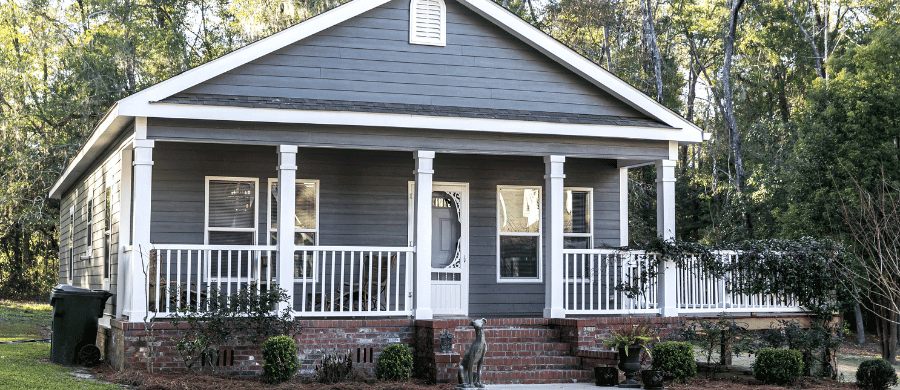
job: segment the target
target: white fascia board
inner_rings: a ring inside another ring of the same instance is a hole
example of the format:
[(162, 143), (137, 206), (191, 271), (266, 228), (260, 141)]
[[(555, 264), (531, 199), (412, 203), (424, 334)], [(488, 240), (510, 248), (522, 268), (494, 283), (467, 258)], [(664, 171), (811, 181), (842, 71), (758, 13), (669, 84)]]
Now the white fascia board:
[(75, 179), (82, 174), (87, 165), (91, 163), (108, 145), (106, 145), (118, 132), (122, 128), (129, 123), (132, 118), (123, 116), (119, 113), (119, 107), (117, 103), (108, 111), (106, 116), (94, 130), (76, 155), (70, 161), (63, 173), (52, 187), (49, 193), (50, 198), (61, 199), (62, 191), (67, 188), (71, 181)]
[(630, 104), (634, 108), (675, 128), (698, 132), (696, 139), (701, 140), (702, 130), (698, 127), (680, 116), (612, 74), (528, 23), (511, 13), (492, 1), (488, 0), (460, 0), (458, 1), (483, 17), (493, 22), (509, 33), (529, 44), (536, 49), (582, 77), (590, 81), (598, 87)]
[(391, 0), (354, 0), (277, 33), (234, 51), (212, 61), (191, 69), (123, 99), (119, 101), (120, 106), (127, 106), (136, 103), (161, 100), (199, 84), (303, 39), (386, 3)]
[(121, 115), (144, 116), (156, 118), (235, 121), (240, 122), (257, 122), (380, 127), (388, 127), (529, 134), (597, 137), (689, 142), (701, 142), (700, 133), (678, 129), (630, 126), (579, 124), (474, 118), (448, 117), (401, 114), (351, 112), (314, 111), (285, 109), (193, 105), (169, 103), (152, 103), (132, 112), (119, 110)]

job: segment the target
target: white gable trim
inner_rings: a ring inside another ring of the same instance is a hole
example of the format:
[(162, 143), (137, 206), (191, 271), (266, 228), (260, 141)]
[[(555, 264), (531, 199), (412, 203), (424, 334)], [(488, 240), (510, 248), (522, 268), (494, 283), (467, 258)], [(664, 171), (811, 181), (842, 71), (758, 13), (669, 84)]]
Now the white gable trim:
[(702, 135), (701, 129), (604, 69), (518, 17), (494, 2), (489, 0), (457, 0), (462, 4), (481, 16), (491, 21), (509, 33), (520, 39), (575, 73), (588, 80), (603, 90), (622, 100), (643, 113), (653, 118), (657, 118), (671, 127), (689, 130), (697, 130), (698, 134), (698, 143)]
[(161, 82), (121, 100), (119, 106), (127, 106), (134, 103), (158, 101), (199, 84), (259, 58), (354, 17), (388, 2), (391, 0), (354, 0), (265, 38), (204, 64)]
[(271, 108), (261, 108), (154, 103), (141, 110), (150, 117), (180, 119), (219, 120), (244, 122), (297, 123), (324, 125), (334, 125), (411, 128), (420, 129), (449, 130), (528, 134), (552, 134), (557, 135), (656, 140), (684, 142), (700, 142), (700, 134), (692, 131), (685, 132), (680, 129), (632, 126), (558, 123), (510, 120), (456, 117), (451, 117), (343, 111), (313, 111)]

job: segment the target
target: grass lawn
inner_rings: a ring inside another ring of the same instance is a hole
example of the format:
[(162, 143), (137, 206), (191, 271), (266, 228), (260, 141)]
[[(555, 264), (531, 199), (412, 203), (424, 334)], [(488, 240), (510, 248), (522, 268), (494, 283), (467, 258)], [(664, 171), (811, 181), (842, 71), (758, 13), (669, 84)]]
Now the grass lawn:
[[(77, 379), (70, 374), (71, 368), (49, 363), (50, 343), (16, 343), (14, 344), (0, 344), (0, 389), (58, 389), (62, 390), (77, 389), (119, 389), (115, 386)], [(0, 341), (10, 341), (49, 338), (48, 328), (51, 322), (51, 308), (48, 304), (34, 303), (25, 303), (0, 300)]]

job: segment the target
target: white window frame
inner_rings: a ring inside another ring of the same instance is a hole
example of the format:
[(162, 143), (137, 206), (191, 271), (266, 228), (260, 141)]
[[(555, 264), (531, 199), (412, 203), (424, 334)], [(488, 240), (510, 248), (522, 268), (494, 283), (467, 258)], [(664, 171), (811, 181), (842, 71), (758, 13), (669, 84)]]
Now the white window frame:
[[(295, 224), (294, 233), (315, 233), (315, 245), (318, 245), (319, 241), (319, 218), (320, 184), (319, 180), (296, 179), (294, 184), (307, 183), (314, 183), (316, 187), (315, 200), (316, 211), (315, 209), (316, 225), (314, 229), (297, 229)], [(271, 240), (271, 234), (277, 232), (277, 225), (274, 229), (272, 226), (272, 206), (271, 202), (273, 197), (272, 190), (272, 185), (278, 182), (278, 178), (268, 178), (267, 193), (267, 232), (266, 239), (267, 245), (272, 245)]]
[[(294, 233), (314, 233), (315, 241), (313, 246), (318, 246), (320, 236), (319, 232), (320, 220), (320, 181), (309, 179), (295, 179), (295, 185), (299, 183), (315, 183), (315, 229), (298, 229), (294, 225)], [(277, 227), (272, 227), (272, 203), (273, 196), (272, 189), (272, 185), (280, 180), (276, 178), (269, 178), (267, 184), (267, 206), (266, 241), (267, 245), (272, 245), (271, 239), (272, 233), (277, 233)], [(306, 278), (300, 277), (295, 277), (294, 281), (304, 281), (315, 280), (315, 271), (313, 274)], [(298, 195), (295, 192), (295, 197)]]
[(113, 211), (112, 207), (114, 192), (110, 181), (106, 181), (107, 185), (103, 189), (102, 195), (103, 197), (104, 210), (103, 251), (103, 275), (104, 285), (108, 290), (111, 276), (112, 266), (111, 258), (113, 251), (111, 247), (112, 241), (112, 219)]
[[(68, 260), (67, 281), (67, 284), (72, 285), (74, 280), (74, 265), (75, 261), (74, 256), (74, 244), (75, 236), (74, 232), (75, 224), (75, 207), (73, 204), (70, 208), (69, 219), (68, 239), (69, 243)], [(73, 201), (77, 200), (77, 193), (73, 197)]]
[(446, 3), (442, 0), (435, 0), (440, 6), (440, 35), (438, 41), (418, 38), (415, 33), (417, 28), (416, 17), (416, 11), (420, 3), (424, 0), (410, 0), (409, 29), (409, 43), (414, 44), (436, 46), (446, 46), (446, 40), (447, 10)]
[[(496, 279), (497, 283), (543, 283), (543, 215), (544, 211), (543, 200), (543, 186), (513, 185), (498, 185), (495, 193), (496, 197), (496, 237), (495, 241), (496, 251)], [(534, 233), (530, 232), (502, 232), (500, 191), (504, 189), (534, 189), (538, 190), (539, 197), (538, 204), (541, 208), (538, 226), (538, 232)], [(537, 242), (537, 277), (501, 277), (501, 265), (500, 242), (501, 236), (531, 236), (538, 237)]]
[[(238, 177), (216, 176), (206, 176), (205, 179), (204, 232), (204, 245), (209, 245), (209, 235), (210, 231), (221, 232), (253, 232), (251, 245), (257, 245), (258, 241), (259, 215), (259, 179), (254, 177)], [(210, 181), (231, 181), (254, 182), (254, 205), (253, 228), (235, 228), (209, 227), (209, 220), (210, 208), (209, 189)]]
[(93, 213), (94, 199), (89, 198), (87, 201), (84, 218), (86, 222), (86, 246), (83, 258), (90, 259), (93, 255), (93, 234), (94, 220)]
[(564, 191), (587, 192), (589, 197), (589, 200), (586, 206), (590, 216), (588, 223), (588, 233), (566, 233), (564, 230), (564, 238), (588, 238), (589, 242), (587, 249), (593, 249), (594, 241), (594, 199), (593, 188), (587, 187), (564, 187)]

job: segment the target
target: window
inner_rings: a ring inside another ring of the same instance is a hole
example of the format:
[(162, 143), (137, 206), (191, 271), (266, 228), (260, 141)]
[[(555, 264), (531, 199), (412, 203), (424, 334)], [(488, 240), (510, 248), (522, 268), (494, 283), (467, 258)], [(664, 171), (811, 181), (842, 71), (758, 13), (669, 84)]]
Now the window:
[(593, 249), (592, 231), (592, 189), (588, 188), (566, 188), (564, 191), (564, 214), (563, 218), (564, 236), (564, 248), (569, 249)]
[(410, 7), (410, 32), (409, 43), (416, 44), (440, 46), (445, 46), (446, 42), (446, 6), (442, 0), (411, 0)]
[(87, 222), (86, 223), (86, 242), (85, 257), (92, 257), (93, 241), (93, 230), (94, 226), (93, 211), (94, 213), (93, 204), (93, 199), (89, 199), (86, 206), (84, 218)]
[(542, 280), (541, 263), (541, 247), (542, 209), (541, 187), (513, 186), (498, 186), (497, 200), (498, 220), (497, 238), (498, 258), (498, 282), (529, 281), (538, 282)]
[[(75, 220), (75, 208), (73, 205), (70, 209), (70, 213), (68, 235), (69, 240), (68, 267), (68, 271), (67, 273), (69, 284), (73, 284), (74, 277), (74, 242), (75, 236), (74, 232)], [(77, 196), (73, 196), (74, 199), (77, 199)]]
[[(297, 179), (295, 185), (294, 245), (305, 246), (318, 245), (318, 207), (319, 199), (318, 191), (320, 183), (316, 180), (303, 180)], [(277, 245), (278, 179), (269, 179), (269, 192), (268, 233), (267, 238), (270, 245)], [(302, 278), (301, 253), (295, 252), (295, 278)], [(312, 258), (307, 257), (307, 276), (312, 275)]]
[(104, 250), (103, 257), (104, 279), (109, 279), (111, 271), (111, 255), (113, 251), (111, 247), (112, 243), (111, 234), (111, 219), (112, 213), (111, 209), (112, 195), (112, 191), (111, 187), (106, 187), (104, 195)]
[(258, 205), (257, 194), (258, 179), (254, 178), (206, 177), (206, 232), (205, 243), (209, 245), (254, 245), (257, 238), (257, 228), (258, 224), (257, 209)]

